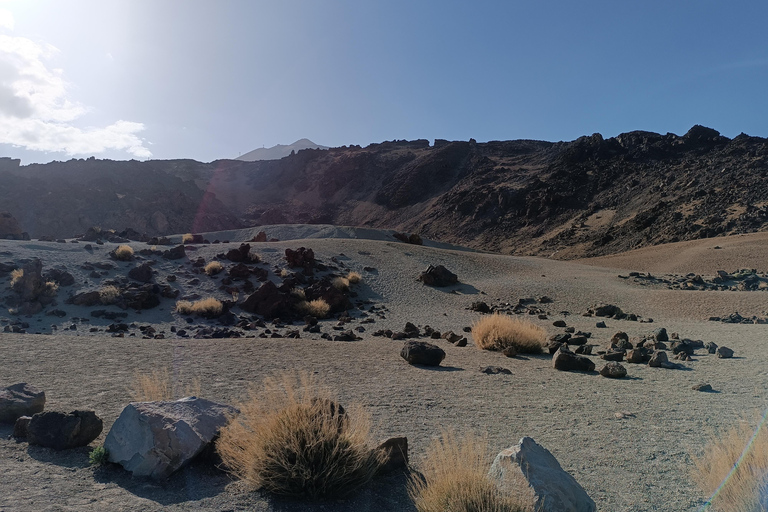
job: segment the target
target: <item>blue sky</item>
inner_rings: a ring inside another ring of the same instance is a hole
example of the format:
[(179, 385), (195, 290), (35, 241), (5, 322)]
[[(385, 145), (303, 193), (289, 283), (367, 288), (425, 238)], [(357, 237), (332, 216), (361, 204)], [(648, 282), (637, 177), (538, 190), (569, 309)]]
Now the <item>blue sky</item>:
[(233, 157), (259, 147), (290, 143), (304, 136), (321, 145), (335, 146), (417, 138), (484, 141), (514, 139), (569, 140), (598, 131), (607, 137), (631, 130), (683, 133), (695, 124), (705, 124), (732, 138), (741, 132), (768, 137), (768, 3), (731, 1), (622, 2), (612, 1), (463, 2), (443, 1), (328, 1), (71, 0), (0, 0), (0, 156), (18, 157), (25, 163), (92, 156), (120, 159), (189, 158), (205, 161)]

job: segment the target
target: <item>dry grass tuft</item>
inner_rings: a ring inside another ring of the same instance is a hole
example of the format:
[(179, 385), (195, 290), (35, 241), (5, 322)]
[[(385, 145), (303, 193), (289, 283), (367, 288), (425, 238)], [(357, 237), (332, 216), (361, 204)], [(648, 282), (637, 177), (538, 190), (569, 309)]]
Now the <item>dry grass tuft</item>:
[(534, 495), (521, 475), (520, 491), (517, 496), (502, 494), (494, 483), (488, 476), (489, 467), (486, 460), (488, 452), (487, 444), (483, 439), (471, 434), (463, 434), (458, 440), (454, 433), (446, 431), (442, 434), (441, 438), (433, 441), (422, 464), (422, 475), (413, 475), (409, 487), (409, 493), (419, 512), (533, 512)]
[(349, 284), (357, 284), (361, 282), (362, 280), (362, 275), (359, 273), (354, 271), (350, 271), (346, 277), (347, 280)]
[(176, 312), (183, 315), (193, 315), (202, 316), (208, 318), (218, 317), (223, 311), (223, 306), (222, 302), (212, 297), (208, 297), (197, 301), (178, 301), (175, 308)]
[(515, 347), (518, 353), (540, 353), (546, 340), (546, 330), (527, 321), (496, 313), (492, 315), (485, 316), (473, 324), (471, 332), (476, 346), (481, 349), (500, 351), (510, 346)]
[(47, 281), (41, 295), (45, 297), (53, 297), (57, 294), (59, 286), (55, 281)]
[(201, 388), (199, 379), (195, 378), (192, 382), (182, 388), (180, 383), (173, 383), (166, 368), (161, 370), (153, 370), (151, 374), (143, 373), (136, 371), (133, 384), (129, 391), (132, 402), (163, 401), (173, 400), (187, 396), (199, 396)]
[(343, 277), (336, 277), (331, 281), (331, 285), (338, 290), (343, 291), (347, 291), (349, 288), (350, 282), (347, 278)]
[(733, 512), (753, 512), (766, 510), (766, 497), (768, 493), (768, 428), (761, 421), (757, 431), (751, 426), (755, 423), (742, 418), (736, 425), (718, 435), (712, 435), (701, 457), (693, 456), (692, 478), (707, 495), (713, 496), (711, 503), (715, 510)]
[(114, 304), (120, 296), (120, 289), (115, 286), (111, 285), (107, 285), (99, 289), (99, 293), (100, 299), (102, 304), (107, 305)]
[(325, 299), (318, 299), (310, 301), (303, 300), (296, 305), (297, 309), (304, 315), (310, 315), (316, 318), (321, 319), (326, 318), (330, 312), (330, 306)]
[(370, 423), (367, 415), (358, 406), (346, 411), (332, 397), (329, 391), (313, 377), (306, 373), (299, 375), (284, 374), (277, 377), (265, 379), (263, 386), (253, 388), (248, 401), (238, 405), (241, 413), (231, 419), (228, 425), (221, 430), (217, 448), (226, 466), (236, 475), (252, 486), (274, 494), (302, 496), (313, 498), (340, 496), (350, 493), (370, 480), (384, 459), (384, 453), (368, 448)]
[(10, 287), (13, 288), (22, 278), (24, 274), (24, 273), (23, 269), (13, 269), (10, 274), (11, 278), (10, 283)]
[(182, 244), (187, 244), (192, 243), (192, 242), (194, 239), (193, 235), (191, 233), (187, 233), (183, 235), (182, 236)]
[(134, 250), (130, 246), (126, 245), (119, 245), (114, 251), (114, 255), (115, 259), (122, 261), (129, 261), (133, 259), (134, 255)]
[(261, 258), (259, 254), (250, 252), (248, 254), (248, 258), (249, 262), (253, 263), (257, 263), (261, 262)]
[(223, 267), (221, 263), (217, 261), (212, 261), (204, 266), (204, 271), (207, 275), (212, 276), (217, 274), (223, 271)]
[(291, 290), (291, 295), (301, 300), (302, 301), (306, 301), (306, 294), (304, 289), (296, 287)]

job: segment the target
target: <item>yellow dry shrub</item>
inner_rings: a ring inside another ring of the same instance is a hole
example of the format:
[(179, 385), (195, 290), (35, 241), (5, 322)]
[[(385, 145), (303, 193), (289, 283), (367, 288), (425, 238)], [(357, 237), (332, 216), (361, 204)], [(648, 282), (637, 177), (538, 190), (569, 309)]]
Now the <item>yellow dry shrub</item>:
[(360, 273), (354, 271), (350, 271), (346, 277), (347, 280), (349, 284), (357, 284), (361, 282), (362, 281), (362, 277)]
[(187, 233), (183, 235), (182, 236), (182, 244), (187, 244), (192, 242), (194, 238), (192, 234), (191, 233)]
[(114, 251), (114, 255), (115, 259), (122, 261), (128, 261), (133, 259), (134, 254), (134, 250), (130, 246), (126, 245), (119, 245)]
[(296, 287), (291, 290), (291, 295), (303, 301), (307, 300), (306, 299), (306, 294), (304, 289)]
[(182, 387), (181, 383), (172, 381), (166, 368), (159, 370), (154, 370), (150, 373), (135, 372), (134, 379), (132, 386), (129, 390), (131, 400), (135, 402), (158, 401), (165, 401), (172, 400), (188, 396), (199, 396), (201, 388), (199, 379), (195, 378), (189, 383)]
[(55, 281), (46, 281), (44, 289), (41, 294), (41, 295), (45, 297), (52, 297), (56, 295), (58, 290), (59, 286)]
[(217, 274), (223, 271), (223, 267), (221, 263), (217, 261), (212, 261), (204, 266), (204, 271), (207, 275), (212, 276)]
[(488, 449), (485, 440), (473, 434), (462, 433), (460, 437), (449, 431), (444, 431), (440, 439), (434, 440), (428, 449), (426, 456), (421, 465), (421, 476), (413, 475), (409, 485), (409, 493), (415, 504), (418, 512), (532, 512), (535, 497), (521, 473), (520, 478), (519, 492), (510, 494), (500, 492), (495, 483), (488, 476), (489, 465), (487, 461)]
[(326, 318), (330, 312), (330, 306), (325, 299), (314, 299), (316, 300), (309, 301), (303, 300), (296, 305), (297, 309), (303, 314), (312, 316), (319, 319)]
[(722, 512), (754, 512), (766, 510), (766, 495), (768, 495), (768, 429), (762, 420), (755, 429), (755, 422), (742, 418), (732, 427), (716, 435), (711, 435), (702, 455), (693, 457), (692, 478), (708, 496), (712, 496), (711, 502), (713, 509)]
[(175, 309), (179, 314), (186, 315), (195, 315), (210, 318), (218, 316), (223, 312), (223, 304), (218, 300), (212, 297), (208, 297), (197, 301), (178, 301)]
[(114, 304), (120, 295), (120, 289), (115, 286), (111, 285), (107, 285), (99, 289), (99, 296), (102, 304), (107, 305)]
[(345, 291), (349, 289), (350, 282), (347, 278), (343, 277), (336, 277), (331, 281), (331, 285), (338, 290)]
[(501, 314), (494, 314), (485, 316), (473, 324), (471, 332), (476, 346), (481, 349), (501, 351), (508, 347), (514, 347), (518, 353), (540, 353), (546, 340), (546, 330), (528, 321)]
[(386, 457), (383, 452), (369, 448), (370, 419), (358, 405), (346, 409), (337, 403), (328, 389), (307, 373), (297, 375), (287, 373), (265, 379), (262, 386), (252, 388), (249, 399), (237, 406), (241, 413), (231, 418), (228, 424), (221, 430), (217, 448), (227, 468), (251, 486), (278, 495), (306, 496), (312, 498), (335, 497), (346, 495), (369, 481)]
[(13, 271), (12, 269), (10, 276), (11, 276), (10, 285), (13, 288), (20, 280), (23, 277), (24, 273), (23, 269), (14, 269)]

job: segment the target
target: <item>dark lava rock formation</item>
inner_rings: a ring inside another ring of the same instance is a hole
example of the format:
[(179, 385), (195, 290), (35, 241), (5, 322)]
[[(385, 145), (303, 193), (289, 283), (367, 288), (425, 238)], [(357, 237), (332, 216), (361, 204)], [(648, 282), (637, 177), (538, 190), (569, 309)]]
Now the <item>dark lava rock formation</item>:
[(569, 258), (607, 254), (657, 244), (768, 229), (768, 139), (743, 135), (730, 139), (709, 128), (695, 126), (683, 136), (636, 131), (605, 139), (599, 134), (557, 143), (523, 140), (480, 143), (419, 140), (301, 151), (280, 160), (253, 162), (225, 160), (205, 164), (189, 160), (122, 162), (92, 159), (24, 166), (1, 166), (0, 202), (32, 236), (70, 237), (94, 225), (117, 230), (129, 227), (151, 236), (281, 223), (324, 223), (394, 229), (438, 240), (509, 253)]

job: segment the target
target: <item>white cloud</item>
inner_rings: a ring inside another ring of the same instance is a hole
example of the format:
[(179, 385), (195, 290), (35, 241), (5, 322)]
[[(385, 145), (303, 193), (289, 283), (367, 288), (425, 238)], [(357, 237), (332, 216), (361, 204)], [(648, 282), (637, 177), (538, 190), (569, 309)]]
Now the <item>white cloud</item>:
[(12, 12), (6, 9), (0, 9), (0, 28), (4, 28), (12, 30), (14, 29), (15, 21)]
[[(89, 111), (86, 107), (68, 98), (67, 86), (61, 69), (49, 69), (45, 62), (58, 51), (54, 46), (38, 43), (26, 38), (0, 34), (0, 142), (31, 150), (50, 152), (65, 152), (71, 155), (100, 153), (107, 150), (123, 150), (136, 157), (147, 158), (152, 154), (138, 135), (145, 128), (142, 123), (119, 120), (105, 127), (80, 128), (72, 123)], [(0, 27), (12, 28), (13, 20), (11, 15), (9, 26), (0, 9)]]

